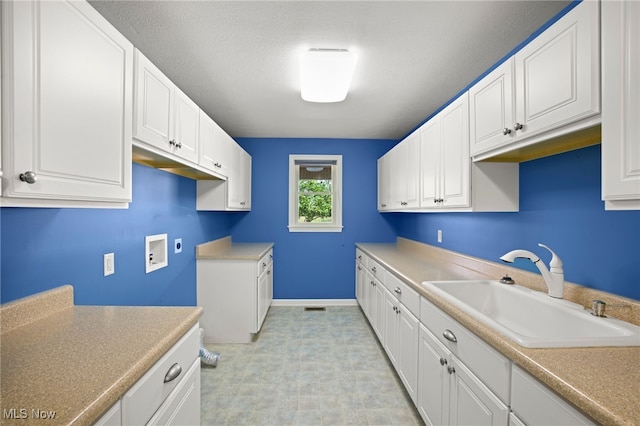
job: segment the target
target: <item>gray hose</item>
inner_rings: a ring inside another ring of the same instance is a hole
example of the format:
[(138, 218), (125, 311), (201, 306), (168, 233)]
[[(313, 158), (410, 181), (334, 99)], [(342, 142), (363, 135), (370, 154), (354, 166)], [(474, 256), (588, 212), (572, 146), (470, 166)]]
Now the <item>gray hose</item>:
[(200, 347), (199, 354), (202, 363), (211, 366), (216, 367), (220, 358), (220, 353), (216, 352), (212, 352), (205, 348), (204, 343), (204, 331), (201, 327), (199, 330), (200, 338)]

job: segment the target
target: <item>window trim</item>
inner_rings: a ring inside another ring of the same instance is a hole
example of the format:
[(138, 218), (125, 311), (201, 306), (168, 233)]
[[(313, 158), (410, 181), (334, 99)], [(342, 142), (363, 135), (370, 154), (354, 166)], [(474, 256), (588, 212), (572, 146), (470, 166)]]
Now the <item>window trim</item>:
[[(288, 226), (289, 232), (342, 232), (343, 228), (342, 223), (342, 155), (305, 155), (291, 154), (289, 157), (289, 219)], [(298, 182), (298, 177), (296, 171), (296, 162), (300, 161), (320, 161), (335, 162), (332, 177), (333, 195), (334, 193), (332, 212), (334, 220), (332, 224), (322, 223), (298, 223), (298, 202), (297, 198)]]

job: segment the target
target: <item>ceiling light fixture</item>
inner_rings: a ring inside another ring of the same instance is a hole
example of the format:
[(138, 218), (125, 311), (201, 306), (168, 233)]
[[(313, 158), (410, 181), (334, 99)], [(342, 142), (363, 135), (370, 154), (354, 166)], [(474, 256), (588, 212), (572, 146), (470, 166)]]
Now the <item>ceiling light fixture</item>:
[(343, 101), (346, 97), (357, 61), (357, 55), (345, 49), (322, 49), (314, 48), (302, 53), (300, 59), (301, 85), (301, 96), (305, 101), (326, 103)]

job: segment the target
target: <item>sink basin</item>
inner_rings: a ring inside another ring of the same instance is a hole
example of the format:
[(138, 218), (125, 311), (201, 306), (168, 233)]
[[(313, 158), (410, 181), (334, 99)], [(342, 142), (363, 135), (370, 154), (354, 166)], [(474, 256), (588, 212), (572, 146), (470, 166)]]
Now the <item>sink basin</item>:
[(484, 324), (524, 347), (533, 348), (615, 346), (640, 346), (640, 327), (612, 318), (596, 317), (579, 305), (562, 299), (554, 299), (543, 293), (516, 285), (505, 285), (497, 281), (483, 280), (485, 281), (445, 281), (423, 282), (424, 287), (440, 296)]

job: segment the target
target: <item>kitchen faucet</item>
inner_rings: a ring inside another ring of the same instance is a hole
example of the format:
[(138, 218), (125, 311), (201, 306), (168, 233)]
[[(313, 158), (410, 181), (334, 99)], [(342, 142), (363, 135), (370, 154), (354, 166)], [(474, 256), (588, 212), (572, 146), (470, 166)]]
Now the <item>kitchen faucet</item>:
[(509, 252), (500, 257), (500, 260), (511, 263), (517, 258), (526, 258), (532, 261), (537, 266), (541, 273), (548, 288), (548, 295), (555, 298), (563, 298), (563, 289), (564, 279), (563, 264), (560, 258), (550, 248), (543, 244), (539, 243), (538, 246), (542, 247), (550, 251), (552, 255), (552, 258), (549, 265), (551, 270), (548, 269), (538, 256), (531, 252), (526, 250), (518, 249)]

